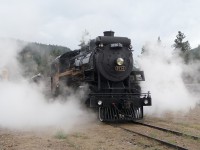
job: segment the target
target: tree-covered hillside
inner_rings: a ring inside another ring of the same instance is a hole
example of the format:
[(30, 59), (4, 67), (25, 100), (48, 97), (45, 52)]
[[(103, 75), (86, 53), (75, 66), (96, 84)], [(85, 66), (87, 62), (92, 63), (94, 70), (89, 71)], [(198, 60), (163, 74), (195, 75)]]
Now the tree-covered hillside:
[(188, 58), (186, 59), (190, 61), (187, 62), (200, 61), (200, 44), (199, 46), (189, 51), (188, 52), (186, 56)]
[(66, 47), (54, 45), (49, 45), (37, 43), (27, 43), (20, 53), (19, 54), (19, 60), (20, 62), (23, 67), (24, 75), (27, 76), (32, 76), (36, 74), (41, 73), (48, 76), (50, 72), (50, 65), (53, 60), (60, 55), (68, 51), (70, 51), (70, 49)]

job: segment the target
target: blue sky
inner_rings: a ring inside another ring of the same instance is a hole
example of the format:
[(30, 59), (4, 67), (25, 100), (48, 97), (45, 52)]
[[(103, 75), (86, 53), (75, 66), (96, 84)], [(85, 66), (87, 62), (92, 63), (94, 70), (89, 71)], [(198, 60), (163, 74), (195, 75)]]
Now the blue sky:
[(200, 17), (199, 12), (200, 0), (118, 0), (42, 0), (0, 0), (0, 16), (1, 20), (0, 27), (0, 37), (9, 37), (16, 38), (28, 41), (67, 46), (72, 49), (78, 48), (78, 44), (85, 29), (90, 33), (90, 37), (94, 38), (99, 35), (102, 35), (104, 30), (114, 30), (116, 36), (127, 36), (132, 40), (132, 44), (136, 53), (140, 52), (142, 46), (147, 42), (156, 41), (159, 35), (163, 43), (167, 45), (172, 45), (176, 35), (177, 35), (178, 31), (182, 31), (186, 36), (186, 40), (188, 40), (193, 48), (197, 47), (200, 42)]

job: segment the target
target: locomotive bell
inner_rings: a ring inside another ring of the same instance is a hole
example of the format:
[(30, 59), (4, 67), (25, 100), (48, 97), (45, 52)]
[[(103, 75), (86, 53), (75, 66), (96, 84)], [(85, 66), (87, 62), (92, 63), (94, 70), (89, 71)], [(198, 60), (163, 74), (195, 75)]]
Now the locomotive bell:
[(119, 65), (120, 66), (124, 64), (124, 59), (122, 58), (118, 58), (116, 62), (118, 66)]

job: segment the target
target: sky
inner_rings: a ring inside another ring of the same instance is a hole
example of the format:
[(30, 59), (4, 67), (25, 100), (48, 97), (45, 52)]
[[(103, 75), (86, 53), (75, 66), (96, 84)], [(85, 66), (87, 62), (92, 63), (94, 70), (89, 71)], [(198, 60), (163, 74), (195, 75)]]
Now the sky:
[(90, 34), (91, 39), (95, 38), (100, 35), (103, 35), (103, 31), (110, 30), (115, 31), (115, 35), (129, 37), (132, 41), (134, 51), (139, 54), (143, 45), (148, 42), (157, 41), (158, 36), (160, 36), (163, 43), (167, 45), (172, 45), (176, 36), (178, 31), (182, 31), (186, 36), (186, 40), (190, 42), (192, 48), (197, 47), (200, 43), (200, 17), (199, 12), (200, 0), (117, 0), (49, 0), (0, 0), (0, 37), (8, 37), (15, 38), (27, 41), (66, 46), (72, 49), (77, 49), (84, 31), (87, 30)]

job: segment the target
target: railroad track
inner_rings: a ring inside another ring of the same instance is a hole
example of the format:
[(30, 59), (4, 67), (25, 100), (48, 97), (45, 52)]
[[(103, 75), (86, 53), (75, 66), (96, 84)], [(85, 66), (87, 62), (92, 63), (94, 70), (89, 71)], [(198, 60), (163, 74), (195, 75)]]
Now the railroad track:
[[(111, 126), (119, 128), (127, 132), (137, 134), (140, 136), (146, 137), (147, 138), (158, 142), (168, 147), (170, 147), (179, 150), (186, 150), (191, 149), (184, 141), (179, 139), (179, 141), (171, 142), (168, 141), (170, 140), (164, 140), (162, 135), (166, 134), (166, 137), (169, 137), (169, 134), (177, 140), (178, 138), (184, 139), (185, 141), (188, 140), (191, 145), (193, 142), (191, 144), (190, 141), (193, 140), (194, 142), (194, 145), (200, 141), (200, 137), (195, 136), (191, 135), (176, 131), (160, 127), (144, 123), (134, 121), (134, 124), (128, 124), (128, 127), (127, 124), (118, 125), (110, 124)], [(146, 133), (144, 133), (144, 131), (148, 131), (149, 133), (153, 132), (152, 129), (157, 132), (158, 135), (160, 131), (161, 132), (163, 133), (158, 136), (162, 136), (162, 138), (160, 137), (155, 137)], [(197, 149), (199, 148), (197, 145), (196, 147), (198, 147), (193, 149)], [(182, 144), (179, 143), (183, 142), (182, 143)], [(144, 129), (147, 128), (149, 129)], [(200, 144), (198, 145), (200, 146)], [(176, 138), (177, 136), (177, 139)]]
[(195, 140), (200, 140), (200, 137), (188, 134), (180, 132), (165, 128), (160, 127), (153, 125), (140, 122), (136, 121), (134, 121), (134, 123), (144, 126), (145, 126), (156, 129), (162, 131), (168, 132), (179, 136), (183, 136), (191, 138)]

